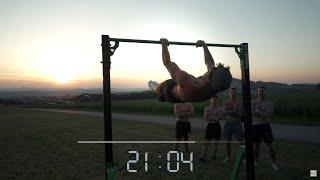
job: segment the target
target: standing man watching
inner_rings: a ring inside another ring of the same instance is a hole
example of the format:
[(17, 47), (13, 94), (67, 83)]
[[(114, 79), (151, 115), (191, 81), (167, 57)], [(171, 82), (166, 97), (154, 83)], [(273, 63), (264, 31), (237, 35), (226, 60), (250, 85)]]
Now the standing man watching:
[(262, 86), (258, 88), (258, 98), (252, 101), (253, 131), (253, 141), (255, 144), (255, 157), (256, 163), (259, 158), (260, 152), (260, 145), (262, 141), (263, 140), (266, 144), (269, 150), (269, 154), (272, 161), (272, 167), (274, 170), (278, 170), (278, 166), (276, 164), (276, 156), (275, 151), (272, 145), (273, 140), (272, 129), (270, 125), (270, 120), (273, 114), (274, 110), (274, 104), (270, 101), (266, 100), (266, 91), (265, 87)]
[[(177, 121), (176, 124), (176, 131), (175, 129), (176, 140), (179, 141), (180, 141), (183, 137), (184, 141), (189, 141), (191, 137), (191, 130), (190, 115), (191, 117), (194, 113), (194, 109), (191, 103), (175, 103), (174, 106), (174, 112), (176, 116)], [(184, 142), (186, 154), (187, 153), (189, 153), (189, 144)], [(178, 143), (176, 143), (175, 146), (175, 150), (179, 151), (178, 150)]]
[(230, 142), (232, 139), (233, 134), (238, 142), (243, 140), (243, 130), (241, 122), (241, 117), (242, 115), (240, 102), (236, 99), (237, 89), (232, 87), (229, 91), (229, 99), (225, 100), (223, 103), (223, 110), (225, 115), (226, 121), (225, 125), (224, 126), (224, 138), (228, 141), (226, 144), (227, 156), (224, 162), (229, 162), (231, 157), (231, 144)]
[(211, 103), (205, 108), (204, 113), (204, 120), (208, 122), (205, 135), (205, 140), (206, 140), (203, 146), (202, 155), (201, 153), (200, 161), (204, 162), (205, 161), (205, 157), (208, 151), (210, 142), (214, 139), (213, 147), (213, 159), (216, 159), (216, 156), (218, 148), (218, 143), (215, 141), (219, 141), (221, 138), (221, 131), (220, 120), (222, 119), (223, 113), (222, 108), (218, 107), (217, 104), (217, 97), (215, 94), (211, 99)]

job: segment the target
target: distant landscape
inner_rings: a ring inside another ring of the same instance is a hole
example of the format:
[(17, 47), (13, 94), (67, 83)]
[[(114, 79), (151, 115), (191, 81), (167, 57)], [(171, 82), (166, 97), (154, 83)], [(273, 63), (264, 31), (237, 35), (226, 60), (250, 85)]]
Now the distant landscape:
[[(80, 89), (82, 88), (74, 89), (41, 89), (25, 88), (0, 89), (0, 98), (4, 99), (9, 98), (19, 97), (34, 96), (67, 96), (65, 95), (72, 96), (79, 95), (84, 93), (95, 94), (102, 94), (102, 88), (96, 88)], [(291, 84), (291, 85), (283, 83), (273, 82), (251, 81), (251, 89), (254, 91), (257, 87), (262, 86), (266, 86), (268, 90), (268, 93), (284, 93), (293, 92), (301, 90), (305, 90), (320, 89), (320, 83), (316, 84), (305, 83), (297, 84)], [(147, 91), (149, 89), (146, 87), (144, 88), (133, 88), (127, 89), (111, 88), (111, 92), (116, 94), (118, 93), (122, 93)], [(236, 87), (241, 90), (241, 79), (234, 78), (231, 86)]]
[[(256, 98), (256, 89), (260, 86), (265, 86), (267, 89), (267, 96), (275, 105), (275, 115), (274, 122), (280, 123), (295, 124), (320, 125), (319, 119), (320, 115), (320, 86), (315, 84), (295, 84), (291, 85), (273, 82), (259, 82), (251, 82), (252, 98)], [(54, 90), (50, 91), (40, 90), (16, 91), (10, 91), (9, 93), (1, 92), (2, 97), (0, 100), (0, 104), (24, 107), (51, 108), (70, 109), (80, 110), (99, 111), (103, 111), (103, 102), (102, 89), (95, 88), (97, 89), (88, 89)], [(113, 89), (111, 96), (112, 100), (112, 112), (149, 114), (162, 115), (173, 115), (173, 108), (171, 103), (162, 103), (157, 100), (158, 96), (147, 90), (130, 89), (126, 91), (118, 89)], [(193, 103), (196, 112), (196, 116), (201, 117), (203, 114), (204, 107), (209, 104), (209, 101), (203, 101), (205, 102)], [(227, 99), (227, 90), (219, 95), (218, 104), (221, 106), (223, 100)], [(232, 87), (236, 87), (241, 90), (241, 80), (234, 79)], [(237, 99), (242, 100), (240, 92)]]

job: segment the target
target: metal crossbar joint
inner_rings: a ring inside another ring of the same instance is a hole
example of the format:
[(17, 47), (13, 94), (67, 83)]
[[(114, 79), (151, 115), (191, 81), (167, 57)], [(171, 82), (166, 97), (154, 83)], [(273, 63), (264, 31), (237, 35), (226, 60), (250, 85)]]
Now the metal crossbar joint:
[(237, 54), (240, 59), (241, 57), (240, 47), (235, 47), (235, 51)]
[(113, 55), (115, 51), (119, 46), (119, 41), (113, 41), (115, 42), (114, 46), (112, 46), (110, 45), (111, 52), (110, 53), (111, 57)]

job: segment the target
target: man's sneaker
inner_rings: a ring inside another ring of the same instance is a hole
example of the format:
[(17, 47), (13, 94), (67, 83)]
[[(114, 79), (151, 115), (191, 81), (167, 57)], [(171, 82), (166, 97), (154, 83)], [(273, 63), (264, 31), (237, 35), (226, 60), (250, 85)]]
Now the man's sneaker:
[(229, 163), (230, 162), (230, 158), (228, 157), (227, 156), (223, 162), (224, 163)]
[(278, 169), (279, 169), (277, 165), (273, 163), (272, 165), (272, 169), (276, 171), (278, 171)]

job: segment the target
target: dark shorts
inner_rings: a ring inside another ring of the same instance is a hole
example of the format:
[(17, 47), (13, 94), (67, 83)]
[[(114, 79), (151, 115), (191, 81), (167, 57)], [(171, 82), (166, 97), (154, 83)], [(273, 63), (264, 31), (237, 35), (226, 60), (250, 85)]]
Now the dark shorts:
[(178, 121), (176, 123), (176, 132), (175, 130), (176, 135), (176, 139), (180, 139), (179, 140), (183, 138), (185, 139), (183, 140), (187, 140), (185, 141), (189, 140), (188, 134), (192, 133), (191, 132), (191, 126), (190, 122), (186, 122)]
[(160, 89), (159, 93), (160, 95), (158, 100), (161, 102), (167, 102), (176, 103), (185, 102), (183, 101), (175, 98), (175, 97), (173, 92), (174, 88), (177, 84), (173, 79), (168, 79), (160, 84)]
[(205, 137), (206, 140), (212, 140), (212, 139), (216, 140), (220, 140), (221, 138), (221, 128), (220, 123), (208, 123), (207, 125)]
[(198, 96), (184, 97), (184, 100), (180, 99), (177, 99), (174, 94), (174, 89), (178, 84), (172, 79), (168, 79), (160, 84), (159, 98), (157, 99), (161, 102), (166, 102), (177, 103), (186, 102), (185, 98), (186, 100), (187, 98), (188, 102), (198, 102), (210, 99), (212, 96), (213, 95), (217, 93), (216, 91), (212, 90), (209, 83), (208, 83), (201, 88), (202, 90), (201, 96), (199, 98)]
[(230, 123), (226, 122), (226, 124), (224, 126), (224, 138), (229, 141), (233, 140), (232, 139), (233, 134), (235, 138), (235, 139), (239, 141), (242, 141), (243, 137), (243, 133), (242, 124), (240, 122), (234, 123)]
[(266, 143), (272, 143), (274, 139), (272, 134), (272, 130), (270, 124), (268, 123), (269, 124), (265, 124), (253, 125), (253, 142), (256, 143), (261, 143), (262, 141), (262, 140)]

